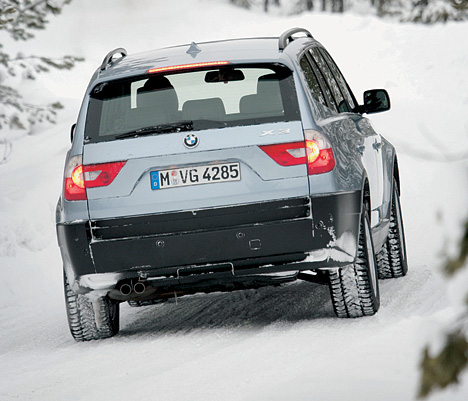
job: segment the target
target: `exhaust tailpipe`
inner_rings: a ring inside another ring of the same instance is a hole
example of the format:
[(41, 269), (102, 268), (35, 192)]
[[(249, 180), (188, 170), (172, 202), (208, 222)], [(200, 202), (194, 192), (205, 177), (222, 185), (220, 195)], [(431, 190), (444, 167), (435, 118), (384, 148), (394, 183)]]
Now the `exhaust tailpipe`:
[(146, 289), (146, 285), (144, 281), (138, 281), (134, 284), (133, 289), (133, 290), (136, 294), (140, 295), (144, 293)]
[(132, 286), (130, 284), (126, 283), (125, 283), (120, 286), (120, 293), (125, 296), (127, 296), (131, 294), (132, 290)]

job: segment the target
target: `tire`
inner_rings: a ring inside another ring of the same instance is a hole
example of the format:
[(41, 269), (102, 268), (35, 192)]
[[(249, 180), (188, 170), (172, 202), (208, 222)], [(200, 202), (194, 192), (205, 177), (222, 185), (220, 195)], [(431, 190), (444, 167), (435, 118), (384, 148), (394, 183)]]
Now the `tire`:
[(109, 338), (117, 334), (119, 330), (119, 303), (113, 302), (107, 297), (99, 297), (94, 300), (90, 300), (87, 296), (81, 294), (77, 294), (72, 290), (64, 272), (64, 288), (68, 320), (70, 331), (73, 337), (77, 341), (88, 341)]
[(368, 213), (365, 208), (361, 216), (359, 232), (358, 249), (355, 264), (329, 272), (329, 284), (334, 311), (336, 315), (341, 318), (353, 318), (373, 315), (378, 311), (380, 304), (380, 296), (379, 291), (377, 265), (374, 250)]
[(392, 203), (391, 210), (389, 231), (387, 239), (377, 257), (378, 267), (378, 274), (380, 279), (398, 278), (406, 275), (408, 270), (406, 248), (404, 229), (401, 209), (400, 198), (396, 181), (394, 181), (393, 188)]

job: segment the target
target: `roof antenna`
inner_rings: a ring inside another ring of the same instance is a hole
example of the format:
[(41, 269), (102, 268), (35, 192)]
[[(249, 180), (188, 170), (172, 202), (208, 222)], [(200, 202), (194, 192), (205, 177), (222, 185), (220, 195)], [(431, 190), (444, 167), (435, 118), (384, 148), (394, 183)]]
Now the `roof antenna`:
[(195, 42), (192, 42), (189, 48), (186, 52), (186, 53), (191, 55), (194, 58), (196, 58), (199, 52), (200, 53), (202, 51)]

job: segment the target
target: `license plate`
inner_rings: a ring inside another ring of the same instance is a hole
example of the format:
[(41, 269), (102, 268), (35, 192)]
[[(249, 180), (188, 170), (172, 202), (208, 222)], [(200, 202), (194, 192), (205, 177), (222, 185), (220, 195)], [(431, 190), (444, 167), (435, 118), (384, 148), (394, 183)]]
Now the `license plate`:
[(239, 163), (225, 163), (221, 164), (207, 165), (156, 171), (150, 171), (151, 189), (153, 190), (177, 187), (214, 183), (234, 181), (238, 181), (241, 179)]

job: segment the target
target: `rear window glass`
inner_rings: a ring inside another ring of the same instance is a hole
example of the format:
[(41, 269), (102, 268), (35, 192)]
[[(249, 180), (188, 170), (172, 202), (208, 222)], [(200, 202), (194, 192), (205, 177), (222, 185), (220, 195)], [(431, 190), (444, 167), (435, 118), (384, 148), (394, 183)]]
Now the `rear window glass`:
[(295, 89), (291, 71), (284, 66), (276, 65), (250, 65), (246, 66), (232, 66), (163, 75), (155, 74), (98, 84), (91, 92), (85, 131), (85, 141), (90, 142), (99, 142), (122, 138), (143, 132), (148, 128), (156, 128), (153, 133), (166, 133), (184, 129), (198, 130), (260, 124), (271, 122), (292, 121), (300, 119)]

